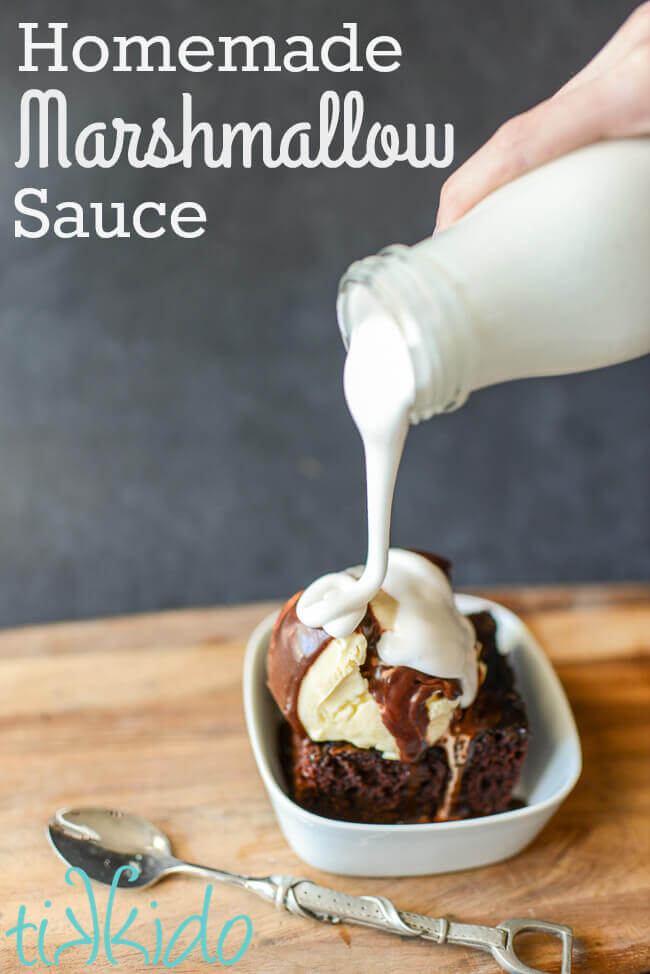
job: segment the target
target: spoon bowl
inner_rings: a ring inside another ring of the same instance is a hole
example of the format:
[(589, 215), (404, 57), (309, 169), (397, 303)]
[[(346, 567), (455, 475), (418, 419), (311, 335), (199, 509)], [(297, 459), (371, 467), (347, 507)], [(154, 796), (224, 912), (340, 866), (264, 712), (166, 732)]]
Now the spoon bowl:
[(48, 826), (48, 837), (56, 853), (67, 864), (84, 870), (90, 879), (110, 885), (119, 867), (131, 867), (121, 873), (117, 881), (117, 887), (145, 888), (156, 882), (173, 869), (176, 863), (168, 837), (153, 824), (136, 815), (103, 808), (60, 809), (51, 819)]

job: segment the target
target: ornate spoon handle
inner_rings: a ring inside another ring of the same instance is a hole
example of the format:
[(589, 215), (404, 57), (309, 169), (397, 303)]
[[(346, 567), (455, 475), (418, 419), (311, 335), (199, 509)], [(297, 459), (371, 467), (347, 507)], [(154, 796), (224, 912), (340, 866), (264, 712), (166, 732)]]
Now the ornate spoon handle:
[(450, 943), (489, 951), (504, 971), (514, 974), (546, 974), (520, 961), (514, 949), (514, 938), (521, 932), (545, 933), (558, 937), (562, 943), (562, 959), (561, 974), (570, 974), (572, 957), (572, 928), (546, 921), (514, 918), (503, 921), (495, 927), (460, 923), (443, 917), (433, 918), (410, 912), (399, 911), (389, 899), (379, 896), (354, 896), (317, 885), (311, 881), (287, 875), (274, 875), (262, 878), (248, 877), (187, 863), (171, 858), (167, 872), (187, 872), (246, 888), (282, 909), (303, 917), (329, 923), (348, 922), (374, 928), (401, 936), (431, 940), (439, 944)]
[(544, 921), (525, 919), (509, 919), (494, 927), (460, 923), (444, 918), (432, 918), (409, 912), (399, 911), (390, 900), (380, 896), (352, 896), (319, 886), (310, 881), (289, 876), (273, 876), (268, 878), (275, 887), (275, 904), (295, 914), (325, 922), (336, 923), (345, 921), (375, 928), (402, 936), (423, 938), (440, 943), (457, 944), (489, 951), (504, 970), (513, 974), (545, 974), (521, 961), (514, 950), (514, 937), (522, 931), (552, 934), (562, 940), (562, 961), (561, 974), (571, 974), (572, 932), (569, 927)]

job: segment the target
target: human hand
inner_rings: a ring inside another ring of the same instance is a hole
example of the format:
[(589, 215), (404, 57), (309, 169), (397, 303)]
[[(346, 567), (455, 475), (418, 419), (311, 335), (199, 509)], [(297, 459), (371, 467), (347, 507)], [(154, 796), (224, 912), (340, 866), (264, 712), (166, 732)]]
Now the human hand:
[(646, 0), (628, 18), (610, 40), (593, 59), (550, 98), (503, 124), (485, 144), (446, 180), (442, 188), (435, 230), (443, 230), (456, 221), (489, 193), (525, 173), (575, 149), (605, 139), (650, 134), (650, 0)]

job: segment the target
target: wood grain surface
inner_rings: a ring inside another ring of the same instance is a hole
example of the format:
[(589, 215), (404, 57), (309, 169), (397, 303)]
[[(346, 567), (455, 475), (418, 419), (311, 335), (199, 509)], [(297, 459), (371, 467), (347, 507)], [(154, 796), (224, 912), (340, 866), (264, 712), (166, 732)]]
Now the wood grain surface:
[[(533, 845), (512, 861), (481, 869), (431, 878), (367, 880), (332, 877), (301, 864), (281, 836), (248, 747), (241, 701), (241, 671), (245, 639), (270, 605), (189, 611), (19, 629), (0, 634), (0, 972), (25, 970), (17, 957), (15, 935), (7, 936), (24, 904), (28, 922), (49, 921), (44, 933), (45, 955), (76, 936), (64, 913), (70, 907), (85, 924), (89, 914), (85, 892), (64, 882), (65, 867), (53, 856), (45, 837), (45, 825), (52, 812), (64, 805), (105, 805), (137, 812), (157, 822), (171, 837), (178, 856), (252, 875), (289, 871), (353, 893), (382, 893), (403, 909), (490, 924), (511, 916), (539, 917), (572, 925), (576, 936), (574, 970), (580, 974), (639, 974), (650, 970), (649, 773), (650, 707), (650, 593), (646, 585), (486, 591), (524, 617), (554, 661), (575, 712), (584, 750), (584, 773), (575, 790)], [(243, 891), (215, 888), (207, 921), (212, 955), (223, 923), (246, 912), (254, 923), (251, 946), (233, 969), (250, 974), (373, 971), (389, 974), (420, 972), (484, 974), (498, 970), (490, 956), (459, 948), (402, 940), (352, 926), (333, 928), (283, 914)], [(135, 906), (139, 912), (127, 935), (154, 952), (158, 916), (165, 944), (183, 918), (202, 910), (205, 882), (177, 877), (147, 892), (123, 891), (115, 905), (115, 929)], [(78, 947), (61, 954), (60, 970), (72, 972), (114, 970), (102, 949), (88, 968), (89, 947)], [(554, 947), (528, 944), (526, 960), (550, 971), (558, 970)], [(144, 971), (143, 957), (133, 948), (115, 947), (121, 971)], [(215, 969), (195, 950), (176, 969), (184, 974)], [(25, 958), (35, 958), (36, 933), (25, 932)], [(236, 927), (224, 942), (225, 957), (237, 950)], [(97, 888), (98, 913), (102, 923), (108, 892)], [(46, 970), (40, 960), (31, 970)]]

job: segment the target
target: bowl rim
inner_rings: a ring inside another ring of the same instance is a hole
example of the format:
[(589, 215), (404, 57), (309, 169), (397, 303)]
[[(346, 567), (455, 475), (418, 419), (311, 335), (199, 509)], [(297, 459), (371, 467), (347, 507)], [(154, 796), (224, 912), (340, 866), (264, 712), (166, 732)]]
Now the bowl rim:
[(356, 832), (367, 835), (383, 831), (391, 835), (466, 830), (479, 829), (487, 824), (525, 819), (559, 807), (575, 786), (582, 772), (582, 748), (574, 716), (563, 687), (548, 657), (521, 618), (505, 606), (482, 596), (457, 592), (454, 597), (462, 602), (470, 601), (475, 607), (470, 611), (496, 610), (496, 614), (508, 619), (510, 623), (520, 628), (527, 644), (543, 670), (545, 682), (551, 684), (563, 710), (562, 721), (575, 754), (575, 766), (573, 772), (558, 789), (544, 799), (518, 808), (490, 815), (450, 821), (418, 823), (358, 823), (329, 818), (307, 810), (292, 800), (277, 780), (262, 749), (253, 699), (254, 672), (260, 653), (269, 651), (265, 644), (280, 610), (275, 610), (261, 620), (250, 635), (245, 652), (243, 672), (243, 691), (245, 716), (248, 734), (259, 773), (273, 803), (278, 802), (291, 814), (298, 817), (307, 825), (322, 828), (324, 823), (335, 831)]

